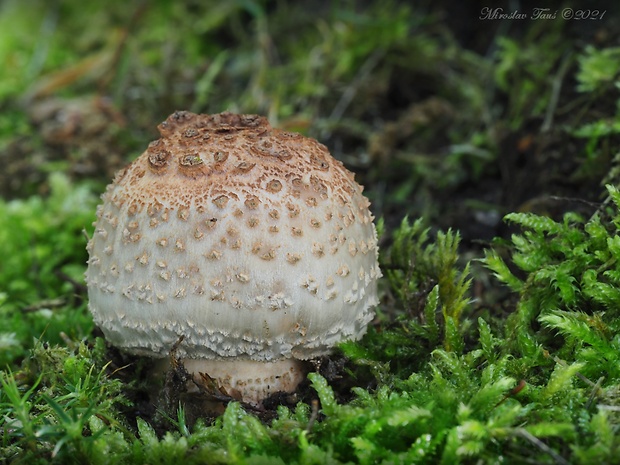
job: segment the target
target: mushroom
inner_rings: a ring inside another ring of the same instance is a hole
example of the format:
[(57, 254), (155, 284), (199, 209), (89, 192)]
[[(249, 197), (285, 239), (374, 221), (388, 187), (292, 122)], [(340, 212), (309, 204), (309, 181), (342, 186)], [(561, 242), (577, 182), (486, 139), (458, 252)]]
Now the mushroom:
[(89, 258), (86, 274), (90, 312), (110, 343), (127, 352), (166, 360), (172, 347), (182, 338), (176, 353), (197, 383), (204, 372), (234, 397), (256, 405), (275, 391), (293, 392), (305, 375), (303, 362), (328, 353), (340, 341), (360, 339), (374, 315), (373, 308), (377, 303), (378, 257), (377, 238), (369, 201), (344, 165), (332, 157), (325, 146), (299, 134), (272, 128), (263, 116), (230, 114), (200, 115), (178, 111), (158, 126), (161, 138), (150, 143), (146, 151), (120, 173), (108, 187), (97, 210), (94, 235), (88, 244)]

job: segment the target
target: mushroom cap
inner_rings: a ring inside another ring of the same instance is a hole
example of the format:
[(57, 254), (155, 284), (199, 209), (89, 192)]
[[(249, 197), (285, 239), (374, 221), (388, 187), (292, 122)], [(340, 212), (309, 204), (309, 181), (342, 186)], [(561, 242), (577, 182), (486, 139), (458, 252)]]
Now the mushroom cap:
[(264, 362), (288, 358), (307, 359), (322, 355), (344, 339), (360, 339), (373, 315), (373, 308), (378, 302), (376, 284), (381, 274), (378, 264), (377, 239), (369, 202), (350, 172), (331, 156), (324, 145), (302, 135), (272, 128), (263, 116), (226, 113), (205, 116), (178, 111), (157, 127), (162, 138), (150, 143), (146, 151), (117, 175), (102, 197), (104, 203), (98, 207), (94, 234), (88, 245), (89, 257), (86, 275), (90, 309), (97, 324), (112, 344), (131, 353), (165, 358), (175, 343), (184, 336), (177, 350), (179, 357), (211, 359), (237, 357)]

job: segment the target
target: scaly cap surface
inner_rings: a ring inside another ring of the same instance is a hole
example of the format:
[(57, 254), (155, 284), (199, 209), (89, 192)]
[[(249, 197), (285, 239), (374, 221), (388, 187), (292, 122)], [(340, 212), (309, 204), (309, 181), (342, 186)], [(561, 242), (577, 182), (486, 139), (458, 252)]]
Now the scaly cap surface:
[(90, 256), (86, 275), (91, 311), (109, 342), (129, 352), (163, 358), (182, 335), (179, 357), (214, 359), (236, 357), (262, 361), (290, 358), (307, 359), (327, 353), (338, 341), (361, 338), (377, 304), (376, 280), (381, 276), (377, 260), (377, 239), (369, 204), (350, 172), (314, 139), (272, 128), (263, 116), (230, 114), (200, 115), (177, 111), (158, 127), (162, 138), (151, 143), (146, 151), (118, 175), (107, 190), (98, 209), (94, 236), (88, 246)]

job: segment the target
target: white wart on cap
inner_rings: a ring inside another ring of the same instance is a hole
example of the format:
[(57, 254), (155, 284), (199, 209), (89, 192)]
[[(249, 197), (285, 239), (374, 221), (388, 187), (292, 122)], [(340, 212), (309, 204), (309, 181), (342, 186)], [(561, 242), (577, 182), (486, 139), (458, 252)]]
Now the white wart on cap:
[(343, 340), (361, 338), (373, 316), (373, 307), (378, 303), (376, 285), (380, 275), (376, 233), (368, 201), (351, 173), (332, 157), (324, 145), (302, 135), (272, 128), (263, 116), (225, 113), (207, 116), (177, 111), (158, 127), (162, 138), (152, 142), (144, 153), (118, 175), (102, 197), (104, 203), (98, 207), (94, 236), (88, 244), (89, 258), (86, 275), (91, 313), (111, 344), (135, 354), (165, 359), (176, 342), (183, 337), (177, 352), (190, 372), (204, 372), (243, 400), (256, 403), (275, 391), (293, 391), (304, 375), (299, 361), (322, 356)]

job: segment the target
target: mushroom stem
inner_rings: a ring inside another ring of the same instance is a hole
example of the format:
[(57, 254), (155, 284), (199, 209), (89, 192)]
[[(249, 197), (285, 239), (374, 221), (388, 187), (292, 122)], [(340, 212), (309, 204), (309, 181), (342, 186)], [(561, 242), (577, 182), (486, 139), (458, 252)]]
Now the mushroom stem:
[(247, 360), (216, 360), (194, 359), (183, 359), (182, 362), (186, 370), (193, 375), (194, 381), (199, 384), (205, 383), (199, 373), (205, 373), (230, 395), (235, 398), (254, 405), (260, 405), (262, 400), (277, 392), (294, 392), (298, 385), (305, 377), (306, 370), (304, 362), (294, 359), (286, 359), (270, 362)]

